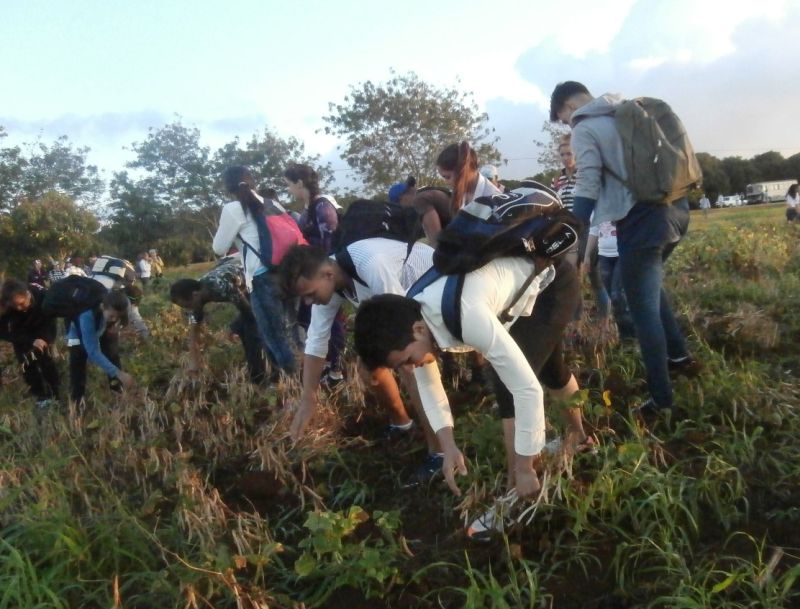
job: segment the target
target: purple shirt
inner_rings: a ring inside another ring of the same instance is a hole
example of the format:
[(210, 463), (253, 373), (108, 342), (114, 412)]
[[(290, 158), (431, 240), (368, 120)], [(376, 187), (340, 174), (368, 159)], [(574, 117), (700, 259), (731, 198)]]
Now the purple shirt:
[(333, 236), (338, 226), (339, 217), (336, 209), (328, 199), (321, 196), (312, 201), (302, 213), (298, 224), (304, 236), (310, 245), (321, 247), (327, 253), (332, 253), (333, 245)]

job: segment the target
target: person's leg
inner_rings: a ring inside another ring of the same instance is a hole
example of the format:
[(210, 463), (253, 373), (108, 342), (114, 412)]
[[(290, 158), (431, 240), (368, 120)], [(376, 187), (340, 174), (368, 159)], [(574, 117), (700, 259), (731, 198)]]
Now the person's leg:
[(45, 386), (46, 398), (58, 399), (60, 394), (60, 377), (57, 367), (49, 348), (39, 355), (39, 364)]
[(239, 336), (244, 352), (247, 365), (250, 382), (257, 385), (263, 383), (266, 377), (266, 365), (265, 358), (261, 343), (258, 337), (258, 328), (254, 318), (251, 313), (240, 312), (230, 326), (231, 331)]
[(33, 349), (32, 344), (24, 344), (14, 343), (13, 347), (16, 358), (20, 365), (23, 377), (33, 397), (38, 401), (51, 397), (46, 389), (39, 360), (39, 352)]
[(606, 290), (610, 297), (615, 320), (619, 331), (620, 339), (626, 339), (635, 338), (635, 332), (628, 308), (627, 302), (622, 284), (620, 268), (617, 257), (610, 257), (600, 256), (598, 259), (598, 266), (603, 283)]
[(584, 270), (588, 275), (593, 292), (595, 296), (598, 320), (607, 324), (608, 322), (611, 310), (611, 304), (609, 294), (601, 277), (601, 273), (598, 267), (598, 257), (595, 257), (589, 267)]
[(672, 408), (673, 404), (672, 387), (668, 376), (667, 359), (667, 339), (661, 315), (661, 297), (663, 277), (662, 247), (655, 247), (621, 250), (618, 263), (620, 267), (623, 286), (639, 342), (642, 358), (644, 362), (649, 391), (657, 408)]
[[(688, 352), (683, 333), (674, 315), (671, 303), (668, 295), (662, 286), (660, 294), (660, 309), (661, 321), (664, 329), (666, 341), (667, 355), (670, 359), (676, 360), (684, 358), (688, 356)], [(665, 262), (677, 245), (676, 242), (665, 247), (661, 262)]]
[(286, 326), (284, 309), (272, 277), (268, 272), (254, 277), (252, 283), (251, 304), (260, 337), (270, 359), (278, 368), (288, 374), (294, 373), (296, 366), (294, 354), (291, 348), (289, 336)]
[[(341, 308), (335, 318), (331, 328), (331, 336), (329, 342), (329, 347), (326, 359), (330, 370), (334, 375), (341, 375), (341, 367), (340, 358), (346, 344), (346, 318)], [(334, 381), (339, 379), (334, 376)]]
[(70, 398), (76, 403), (83, 399), (85, 395), (86, 383), (87, 361), (87, 355), (82, 345), (74, 345), (69, 347), (70, 396)]

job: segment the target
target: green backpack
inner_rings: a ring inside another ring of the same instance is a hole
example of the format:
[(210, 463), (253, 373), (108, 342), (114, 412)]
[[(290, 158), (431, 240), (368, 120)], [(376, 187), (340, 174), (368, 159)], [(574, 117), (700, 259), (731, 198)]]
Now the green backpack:
[(606, 166), (603, 170), (625, 185), (631, 192), (637, 202), (670, 203), (686, 195), (692, 188), (699, 188), (702, 183), (702, 172), (683, 124), (667, 103), (657, 98), (642, 97), (622, 102), (615, 110), (615, 122), (622, 141), (624, 161), (628, 176), (626, 181)]

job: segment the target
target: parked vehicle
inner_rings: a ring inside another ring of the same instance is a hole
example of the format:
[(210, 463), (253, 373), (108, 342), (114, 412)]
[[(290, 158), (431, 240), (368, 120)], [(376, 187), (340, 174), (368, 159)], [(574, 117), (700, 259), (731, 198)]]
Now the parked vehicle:
[(717, 207), (735, 207), (743, 205), (744, 203), (743, 199), (738, 195), (731, 195), (729, 196), (720, 196), (717, 201)]
[(797, 183), (797, 180), (791, 179), (783, 180), (759, 182), (747, 185), (746, 190), (746, 200), (747, 204), (765, 203), (776, 201), (784, 201), (787, 191), (791, 185)]

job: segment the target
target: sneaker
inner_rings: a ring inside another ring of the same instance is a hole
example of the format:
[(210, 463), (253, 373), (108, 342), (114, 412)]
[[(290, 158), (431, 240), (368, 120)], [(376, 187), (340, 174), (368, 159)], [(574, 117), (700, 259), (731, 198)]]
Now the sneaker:
[(416, 428), (416, 423), (412, 420), (406, 425), (401, 425), (389, 424), (386, 428), (383, 435), (383, 439), (390, 442), (410, 437)]
[(438, 476), (442, 476), (443, 458), (443, 454), (438, 453), (428, 454), (422, 464), (415, 472), (411, 478), (404, 486), (408, 488), (418, 487), (428, 485), (432, 480)]
[(512, 490), (502, 497), (498, 498), (490, 508), (475, 519), (466, 529), (465, 534), (471, 541), (482, 542), (490, 541), (495, 534), (501, 534), (505, 529), (506, 519), (507, 521), (510, 509), (516, 502), (518, 497), (515, 490)]
[(329, 389), (333, 389), (337, 386), (344, 381), (344, 377), (343, 373), (339, 370), (325, 369), (322, 376), (321, 380), (321, 384), (325, 385)]
[(647, 427), (653, 426), (661, 417), (667, 413), (671, 413), (675, 409), (668, 407), (659, 407), (651, 397), (648, 400), (633, 409), (634, 413), (644, 422)]
[(677, 360), (668, 359), (668, 370), (672, 376), (681, 375), (690, 379), (698, 377), (703, 370), (703, 366), (701, 363), (690, 356), (685, 357)]
[(47, 399), (36, 400), (36, 408), (39, 410), (46, 410), (58, 406), (59, 404), (58, 400), (54, 398), (45, 398)]

